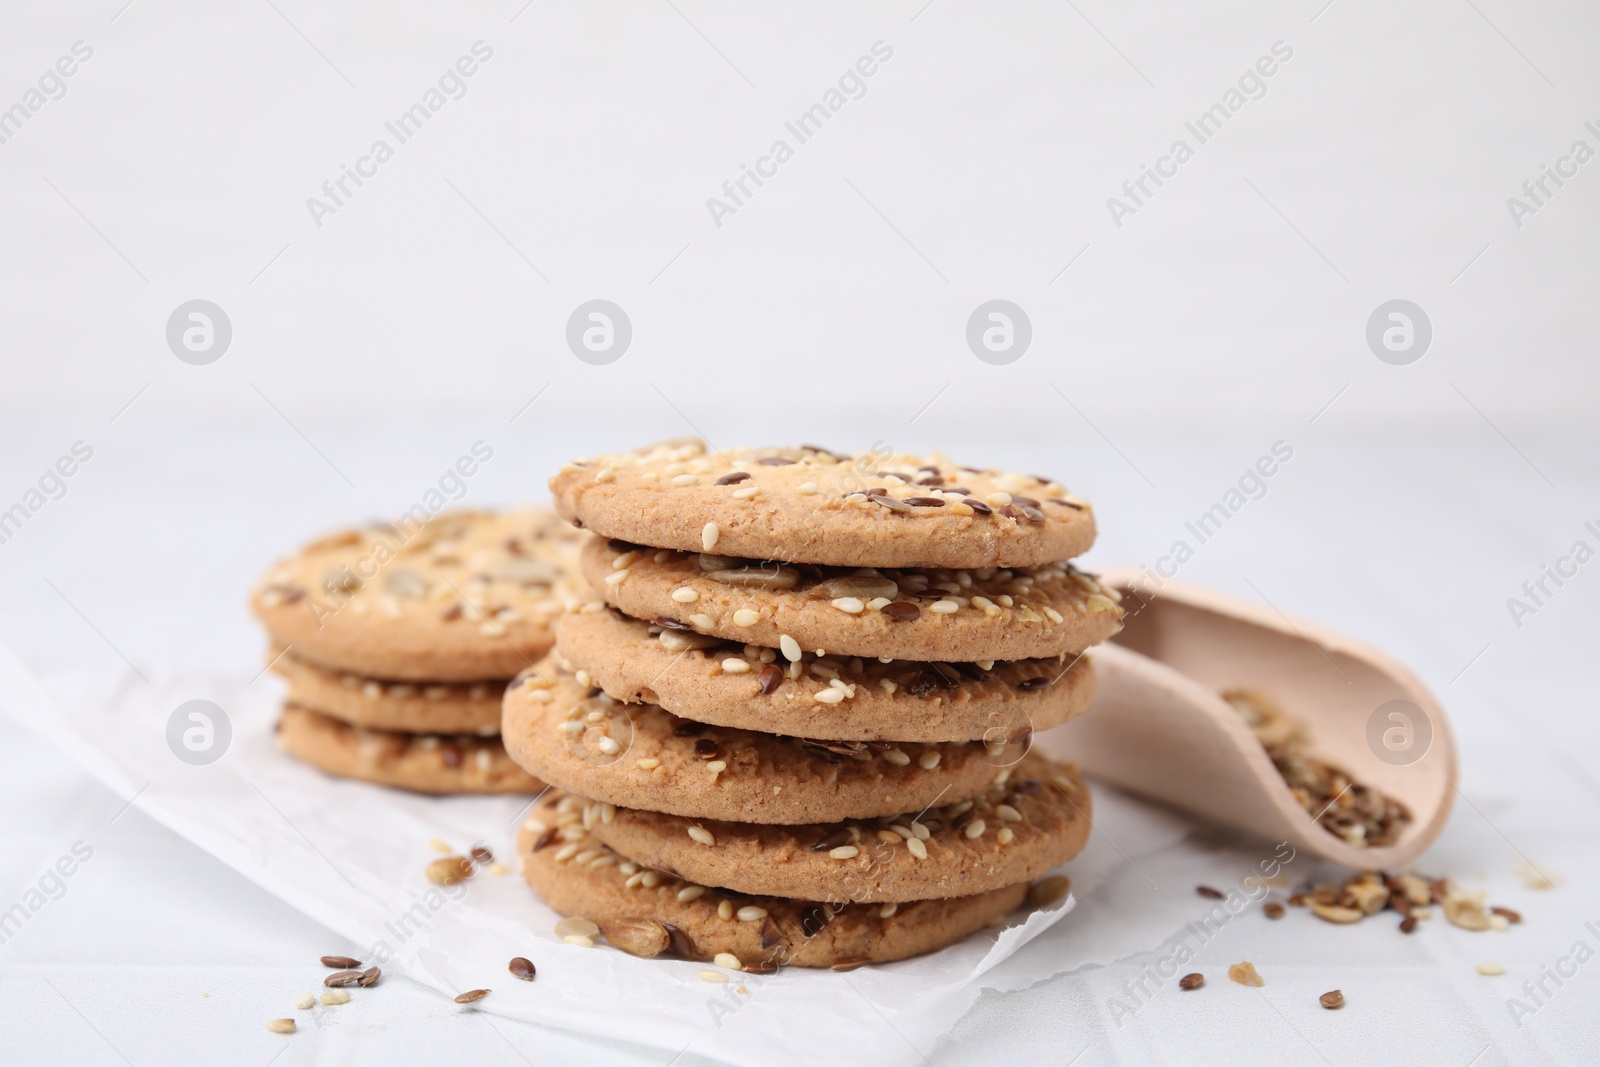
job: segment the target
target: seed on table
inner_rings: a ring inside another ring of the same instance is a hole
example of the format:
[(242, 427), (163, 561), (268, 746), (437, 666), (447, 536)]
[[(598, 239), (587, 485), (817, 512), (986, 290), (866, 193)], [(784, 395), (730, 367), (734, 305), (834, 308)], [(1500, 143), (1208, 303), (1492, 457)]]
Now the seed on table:
[(1399, 930), (1404, 934), (1409, 934), (1415, 931), (1419, 922), (1415, 915), (1409, 915), (1402, 920), (1399, 925)]
[(494, 862), (494, 857), (492, 852), (486, 845), (480, 844), (475, 844), (470, 851), (470, 856), (476, 863), (486, 865)]
[(1230, 979), (1239, 984), (1255, 987), (1264, 987), (1264, 980), (1259, 974), (1253, 964), (1247, 961), (1232, 965), (1228, 972)]
[(713, 961), (717, 966), (733, 970), (742, 970), (742, 964), (736, 955), (726, 952), (717, 953)]
[(269, 1020), (266, 1027), (269, 1031), (280, 1034), (291, 1034), (295, 1032), (297, 1027), (295, 1021), (289, 1018), (282, 1018), (278, 1019)]
[(337, 969), (361, 968), (361, 961), (345, 956), (327, 955), (320, 958), (320, 962), (325, 966)]
[(1489, 962), (1476, 965), (1476, 970), (1480, 975), (1489, 976), (1499, 976), (1504, 974), (1505, 970), (1504, 966), (1498, 963)]
[(1188, 991), (1200, 988), (1205, 983), (1204, 975), (1198, 972), (1194, 972), (1186, 975), (1180, 979), (1178, 984), (1180, 989)]
[(310, 993), (303, 993), (295, 1000), (295, 1007), (300, 1010), (308, 1010), (314, 1007), (317, 1001), (316, 997)]
[(371, 967), (361, 973), (356, 984), (362, 987), (368, 987), (377, 984), (381, 977), (381, 970), (377, 967)]
[(1280, 919), (1285, 915), (1286, 911), (1284, 905), (1275, 901), (1263, 904), (1263, 913), (1268, 919), (1275, 920)]
[(1196, 890), (1197, 894), (1204, 898), (1218, 900), (1225, 898), (1225, 894), (1215, 888), (1205, 885), (1197, 885)]
[(699, 972), (699, 976), (702, 981), (709, 983), (726, 983), (728, 979), (727, 975), (720, 971), (704, 969)]
[(1341, 990), (1336, 989), (1323, 994), (1319, 998), (1320, 1004), (1326, 1009), (1335, 1010), (1343, 1007), (1345, 1002), (1344, 996)]
[(528, 959), (524, 957), (514, 957), (509, 962), (508, 969), (513, 976), (521, 980), (532, 982), (536, 976), (536, 969), (534, 964)]
[(1511, 924), (1517, 924), (1523, 921), (1522, 916), (1514, 910), (1506, 907), (1499, 906), (1495, 906), (1490, 909), (1492, 915), (1503, 917)]
[(341, 989), (331, 989), (321, 995), (321, 1003), (325, 1006), (334, 1006), (349, 1003), (351, 998), (348, 990)]
[(473, 872), (473, 864), (464, 856), (451, 856), (434, 861), (427, 865), (425, 872), (427, 880), (433, 884), (442, 886), (455, 885), (471, 877)]
[(466, 1004), (473, 1003), (482, 999), (489, 994), (490, 990), (486, 989), (475, 989), (461, 993), (454, 998), (454, 1002), (460, 1004)]
[(358, 984), (363, 972), (351, 969), (335, 972), (325, 977), (324, 982), (325, 987), (333, 988)]

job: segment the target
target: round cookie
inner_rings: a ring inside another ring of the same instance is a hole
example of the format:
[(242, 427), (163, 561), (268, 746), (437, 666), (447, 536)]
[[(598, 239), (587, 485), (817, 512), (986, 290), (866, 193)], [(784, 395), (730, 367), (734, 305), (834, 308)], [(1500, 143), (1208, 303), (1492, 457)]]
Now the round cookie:
[(573, 564), (579, 534), (549, 511), (517, 511), (497, 515), (478, 512), (446, 512), (420, 523), (403, 517), (400, 522), (347, 530), (312, 543), (298, 554), (275, 564), (254, 588), (250, 604), (274, 642), (302, 660), (335, 670), (394, 680), (463, 681), (509, 678), (542, 656), (553, 643), (552, 618), (575, 603), (580, 589)]
[(1085, 846), (1091, 826), (1091, 798), (1075, 768), (1032, 753), (975, 798), (929, 810), (870, 821), (803, 826), (771, 826), (703, 820), (596, 804), (599, 814), (586, 814), (584, 821), (594, 837), (630, 861), (698, 883), (750, 894), (820, 900), (840, 891), (857, 902), (898, 902), (966, 896), (1032, 880), (1075, 856)]
[(723, 641), (705, 649), (682, 647), (702, 641), (701, 635), (666, 629), (594, 604), (557, 621), (557, 652), (567, 660), (584, 665), (595, 685), (621, 700), (656, 704), (682, 717), (719, 725), (813, 738), (914, 741), (995, 740), (1053, 727), (1088, 709), (1095, 691), (1094, 674), (1088, 656), (977, 664), (934, 664), (829, 655), (820, 659), (805, 651), (799, 678), (789, 679), (775, 650)]
[(277, 727), (278, 743), (286, 752), (329, 774), (429, 794), (538, 794), (546, 787), (511, 760), (498, 739), (464, 735), (446, 736), (367, 730), (304, 708), (289, 705), (284, 708)]
[(806, 651), (821, 649), (840, 655), (951, 662), (1049, 658), (1081, 652), (1122, 628), (1116, 594), (1065, 562), (1026, 569), (849, 571), (653, 549), (594, 538), (581, 551), (583, 574), (606, 601), (634, 618), (678, 620), (699, 633), (769, 647), (780, 647), (785, 635)]
[(1092, 509), (1052, 479), (958, 466), (942, 456), (919, 457), (887, 451), (850, 456), (808, 446), (708, 452), (703, 442), (691, 440), (566, 464), (549, 484), (559, 514), (607, 537), (687, 551), (713, 550), (754, 559), (783, 559), (839, 566), (972, 568), (1039, 565), (1080, 555), (1092, 547), (1096, 530)]
[(858, 904), (843, 899), (822, 903), (727, 894), (636, 867), (581, 830), (563, 841), (564, 829), (553, 824), (560, 803), (573, 797), (547, 796), (519, 832), (517, 845), (524, 878), (553, 911), (594, 922), (610, 942), (638, 956), (666, 955), (707, 962), (724, 953), (735, 956), (745, 971), (767, 972), (783, 966), (830, 967), (844, 971), (867, 963), (895, 961), (943, 948), (984, 927), (1000, 923), (1025, 902), (1030, 887), (1024, 883), (973, 896), (891, 905)]
[(505, 682), (439, 683), (396, 682), (331, 671), (275, 651), (271, 667), (288, 681), (288, 703), (311, 709), (358, 726), (382, 730), (442, 734), (466, 733), (488, 736), (498, 735)]
[(815, 741), (715, 726), (679, 718), (651, 704), (625, 704), (583, 683), (587, 680), (550, 657), (507, 687), (501, 733), (510, 758), (552, 786), (623, 807), (659, 810), (692, 817), (767, 823), (801, 824), (888, 815), (981, 793), (1000, 770), (1022, 758), (1027, 743), (985, 745), (981, 742), (918, 744)]

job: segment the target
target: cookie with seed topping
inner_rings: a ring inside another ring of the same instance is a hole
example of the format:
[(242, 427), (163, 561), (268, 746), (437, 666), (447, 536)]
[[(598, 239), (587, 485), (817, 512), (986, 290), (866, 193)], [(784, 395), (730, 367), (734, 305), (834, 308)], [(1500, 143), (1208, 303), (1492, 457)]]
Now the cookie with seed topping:
[(428, 794), (539, 794), (545, 786), (510, 759), (498, 738), (467, 735), (428, 735), (364, 729), (299, 706), (285, 705), (277, 726), (277, 742), (286, 752), (328, 774)]
[(270, 656), (270, 668), (288, 682), (287, 701), (360, 727), (416, 733), (498, 735), (505, 682), (433, 683), (392, 681), (332, 671), (304, 662), (278, 648)]
[(596, 537), (581, 548), (582, 573), (606, 602), (635, 618), (677, 621), (696, 633), (782, 650), (785, 661), (818, 648), (837, 655), (948, 662), (1001, 661), (1076, 655), (1121, 629), (1119, 596), (1065, 561), (1033, 567), (968, 570), (831, 568), (650, 548)]
[(1096, 521), (1089, 505), (1049, 478), (961, 466), (941, 456), (920, 457), (883, 451), (851, 456), (813, 447), (709, 450), (702, 441), (678, 442), (566, 464), (549, 483), (558, 513), (608, 538), (692, 552), (715, 551), (746, 558), (798, 561), (837, 566), (976, 568), (990, 566), (1036, 566), (1081, 555), (1093, 545)]
[(509, 678), (539, 658), (552, 646), (551, 620), (576, 601), (580, 588), (573, 565), (579, 535), (551, 512), (523, 510), (500, 514), (460, 511), (347, 530), (317, 541), (274, 565), (252, 590), (251, 607), (275, 643), (303, 661), (334, 670), (387, 679), (443, 682)]
[(973, 932), (998, 924), (1024, 904), (1030, 887), (1023, 883), (971, 896), (893, 904), (861, 904), (842, 899), (818, 902), (727, 893), (638, 867), (584, 832), (580, 822), (559, 825), (561, 803), (578, 798), (552, 794), (542, 799), (519, 833), (517, 846), (524, 879), (554, 911), (593, 922), (610, 943), (637, 956), (713, 961), (730, 966), (733, 961), (717, 958), (730, 953), (745, 971), (767, 972), (785, 966), (824, 967), (846, 970), (867, 963), (888, 962), (927, 953), (958, 942)]
[(900, 902), (971, 895), (1035, 879), (1079, 853), (1088, 839), (1091, 817), (1089, 792), (1075, 768), (1031, 753), (980, 795), (957, 803), (875, 820), (800, 826), (778, 826), (696, 819), (603, 805), (583, 818), (590, 834), (620, 855), (645, 867), (677, 875), (689, 881), (750, 894), (821, 900), (838, 893), (858, 902)]
[(805, 650), (798, 679), (787, 676), (788, 661), (775, 649), (715, 639), (681, 629), (674, 619), (648, 623), (595, 604), (557, 621), (557, 650), (562, 657), (585, 667), (594, 684), (621, 700), (656, 704), (684, 718), (726, 726), (815, 738), (912, 741), (1002, 740), (1055, 726), (1087, 709), (1094, 694), (1094, 676), (1088, 655), (1012, 662), (946, 664), (831, 655), (819, 658)]
[(591, 686), (586, 672), (574, 672), (552, 656), (507, 687), (501, 733), (509, 755), (532, 774), (554, 786), (623, 807), (659, 810), (687, 816), (755, 822), (800, 824), (895, 814), (943, 799), (956, 800), (981, 793), (1005, 767), (1016, 762), (1026, 750), (1026, 743), (957, 742), (940, 744), (818, 741), (716, 726), (680, 718), (650, 704), (625, 704)]

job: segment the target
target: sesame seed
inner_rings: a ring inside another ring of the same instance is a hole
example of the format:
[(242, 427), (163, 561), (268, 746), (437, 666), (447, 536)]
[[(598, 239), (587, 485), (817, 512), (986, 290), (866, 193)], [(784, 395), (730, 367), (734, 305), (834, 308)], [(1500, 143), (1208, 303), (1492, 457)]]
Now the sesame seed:
[(1059, 624), (1064, 621), (1063, 616), (1053, 608), (1046, 606), (1043, 609), (1045, 615), (1049, 618), (1051, 622)]
[(641, 885), (646, 888), (655, 888), (660, 884), (661, 876), (659, 872), (652, 870), (646, 870), (642, 872), (642, 878)]
[(884, 903), (879, 910), (879, 917), (885, 919), (892, 917), (897, 911), (899, 905), (895, 902)]
[(732, 920), (734, 916), (734, 910), (731, 901), (724, 899), (718, 903), (717, 912), (719, 918), (725, 921)]
[(289, 1018), (272, 1019), (266, 1023), (266, 1028), (273, 1033), (286, 1034), (293, 1034), (296, 1030), (296, 1024), (294, 1020)]
[(813, 699), (818, 702), (831, 705), (837, 705), (845, 699), (846, 691), (830, 687), (819, 691), (814, 695)]
[(709, 615), (702, 613), (698, 613), (689, 616), (689, 622), (696, 627), (703, 630), (708, 629), (714, 626), (714, 621)]
[(1002, 827), (997, 836), (997, 840), (1002, 846), (1011, 843), (1014, 839), (1014, 832), (1008, 827)]
[(680, 902), (687, 903), (696, 900), (706, 892), (706, 887), (699, 885), (690, 885), (680, 890), (677, 894), (676, 899)]
[(720, 983), (726, 983), (728, 979), (727, 975), (720, 971), (705, 969), (699, 972), (699, 976), (702, 981), (715, 984)]
[(305, 993), (299, 996), (295, 1002), (295, 1007), (299, 1010), (309, 1010), (316, 1004), (317, 999), (313, 994)]
[(926, 840), (930, 837), (931, 833), (927, 826), (918, 821), (911, 822), (910, 828), (913, 834), (917, 839)]
[(907, 766), (911, 761), (910, 757), (904, 751), (897, 749), (890, 749), (882, 753), (882, 758), (886, 761), (896, 766)]
[(1505, 974), (1505, 969), (1502, 964), (1490, 962), (1477, 964), (1475, 969), (1480, 975), (1489, 976), (1499, 976)]
[(660, 766), (660, 760), (652, 757), (641, 758), (636, 761), (636, 765), (642, 770), (651, 771)]
[(672, 477), (672, 483), (674, 486), (683, 487), (694, 485), (698, 483), (698, 475), (690, 474), (685, 473)]
[(626, 569), (622, 569), (614, 572), (606, 576), (604, 580), (604, 584), (609, 587), (614, 587), (620, 585), (627, 577), (630, 572)]
[(877, 837), (882, 841), (892, 844), (898, 844), (903, 839), (900, 835), (890, 830), (885, 830), (881, 829), (877, 831)]
[(591, 921), (580, 917), (565, 917), (556, 923), (554, 931), (558, 937), (578, 936), (593, 937), (599, 933), (599, 927)]
[(1014, 606), (1014, 601), (1012, 597), (1008, 595), (1001, 595), (995, 598), (997, 603), (1002, 607), (1009, 608)]
[(780, 636), (780, 649), (785, 658), (792, 662), (798, 662), (802, 657), (802, 651), (797, 641), (786, 633)]
[(736, 915), (739, 921), (746, 922), (759, 921), (766, 918), (768, 914), (767, 910), (759, 906), (747, 905), (737, 909)]
[(1022, 820), (1022, 816), (1020, 812), (1011, 805), (1002, 803), (995, 808), (996, 813), (1003, 821), (1012, 822), (1017, 822)]
[[(948, 614), (956, 612), (961, 606), (959, 602), (949, 599), (942, 599), (927, 606), (929, 611), (938, 614)], [(607, 582), (612, 585), (611, 580), (608, 576)]]
[(1010, 493), (1004, 492), (995, 492), (989, 494), (984, 498), (987, 503), (994, 507), (1002, 507), (1011, 504), (1013, 499)]
[(815, 495), (819, 490), (815, 483), (807, 482), (798, 486), (796, 491), (798, 495)]
[(843, 845), (831, 849), (828, 854), (832, 858), (838, 860), (846, 860), (854, 858), (859, 854), (859, 848), (855, 845)]
[(759, 615), (757, 611), (747, 608), (743, 608), (736, 611), (733, 615), (732, 620), (735, 626), (746, 627), (754, 626), (759, 620)]
[(686, 587), (681, 587), (673, 591), (670, 598), (677, 603), (692, 603), (698, 600), (698, 594), (694, 589)]
[(761, 491), (758, 486), (749, 486), (734, 491), (731, 495), (734, 499), (748, 500), (753, 498), (758, 495)]
[(705, 764), (706, 770), (713, 774), (719, 774), (727, 769), (727, 763), (722, 760), (714, 760)]
[(544, 704), (552, 702), (554, 698), (553, 693), (549, 690), (542, 689), (538, 690), (534, 690), (528, 693), (528, 698), (531, 702)]
[(889, 829), (900, 838), (904, 840), (908, 840), (915, 836), (911, 830), (907, 827), (899, 824), (892, 824)]
[(880, 686), (887, 694), (891, 695), (897, 691), (898, 687), (897, 682), (886, 678), (879, 681)]
[(703, 845), (710, 846), (715, 846), (715, 838), (710, 832), (699, 826), (689, 826), (687, 832), (691, 839)]
[(906, 845), (909, 852), (916, 858), (920, 860), (929, 858), (927, 848), (923, 840), (917, 837), (913, 837), (906, 840)]
[(857, 597), (843, 597), (831, 600), (832, 606), (847, 613), (858, 614), (865, 610), (865, 604)]
[(918, 760), (919, 766), (926, 770), (931, 770), (935, 768), (939, 765), (941, 758), (941, 753), (936, 750), (932, 750), (923, 753)]
[(715, 547), (719, 539), (720, 531), (718, 525), (714, 522), (707, 522), (702, 531), (702, 544), (704, 551), (711, 552)]
[(554, 861), (561, 862), (569, 859), (573, 856), (580, 850), (581, 846), (579, 842), (570, 842), (559, 849), (554, 855)]
[(1114, 604), (1108, 597), (1098, 594), (1092, 594), (1085, 601), (1086, 606), (1091, 614), (1101, 613), (1116, 609)]
[(738, 957), (731, 953), (726, 952), (716, 953), (713, 961), (717, 966), (732, 970), (742, 970), (742, 964)]
[(982, 836), (986, 829), (986, 822), (982, 819), (975, 819), (966, 826), (964, 833), (968, 839), (975, 839)]
[(745, 659), (736, 657), (731, 657), (722, 661), (721, 667), (724, 672), (730, 674), (740, 674), (750, 672), (750, 664)]

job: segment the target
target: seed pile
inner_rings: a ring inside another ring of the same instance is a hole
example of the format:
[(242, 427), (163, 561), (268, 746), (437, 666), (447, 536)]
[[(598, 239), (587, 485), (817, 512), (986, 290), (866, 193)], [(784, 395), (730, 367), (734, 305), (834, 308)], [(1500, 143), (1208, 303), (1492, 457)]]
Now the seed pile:
[(271, 568), (252, 592), (252, 608), (269, 633), (269, 665), (289, 683), (278, 731), (280, 748), (328, 773), (428, 793), (537, 793), (543, 786), (507, 759), (499, 735), (500, 701), (508, 678), (551, 647), (554, 617), (575, 604), (575, 532), (549, 512), (444, 512), (422, 521), (411, 519), (348, 530), (319, 539)]
[[(843, 969), (931, 950), (997, 921), (1025, 901), (1041, 907), (1066, 894), (1065, 880), (1031, 881), (1082, 847), (1060, 817), (1049, 828), (1029, 820), (1032, 792), (1053, 789), (1087, 821), (1089, 797), (1075, 770), (1026, 753), (1032, 733), (1024, 715), (975, 740), (964, 724), (941, 733), (902, 725), (925, 702), (960, 702), (1002, 678), (1022, 708), (1069, 670), (1092, 642), (1119, 629), (1120, 597), (1066, 560), (1027, 558), (1041, 538), (1092, 535), (1088, 505), (1051, 479), (958, 466), (940, 457), (852, 456), (812, 447), (713, 452), (694, 441), (566, 465), (551, 483), (563, 514), (594, 534), (582, 562), (596, 597), (579, 612), (614, 612), (668, 652), (718, 681), (722, 700), (734, 685), (752, 702), (770, 698), (841, 709), (867, 691), (898, 699), (877, 720), (828, 733), (826, 713), (814, 717), (820, 736), (781, 738), (777, 732), (707, 730), (715, 718), (677, 701), (675, 743), (635, 741), (651, 708), (626, 704), (651, 688), (605, 687), (613, 677), (559, 645), (557, 654), (513, 684), (505, 695), (508, 739), (517, 708), (540, 706), (554, 712), (536, 720), (562, 742), (507, 746), (530, 774), (561, 785), (583, 778), (600, 797), (547, 797), (524, 824), (524, 874), (565, 918), (556, 932), (568, 944), (589, 948), (599, 939), (636, 956), (676, 955), (749, 971), (791, 964)], [(781, 761), (784, 807), (751, 805), (729, 823), (724, 806), (695, 797), (771, 784)], [(928, 543), (931, 520), (970, 567), (907, 565)], [(955, 756), (986, 765), (957, 790), (918, 789), (923, 776), (951, 776)], [(856, 810), (840, 810), (841, 782), (880, 782)], [(696, 526), (692, 545), (683, 516), (716, 516)], [(797, 822), (808, 809), (829, 812), (827, 821)], [(933, 798), (895, 806), (896, 794)], [(624, 660), (627, 648), (601, 649)]]
[(1413, 819), (1405, 804), (1351, 778), (1346, 770), (1308, 755), (1309, 739), (1302, 723), (1285, 713), (1271, 698), (1252, 690), (1228, 690), (1221, 695), (1244, 719), (1303, 808), (1331, 833), (1355, 847), (1380, 847), (1394, 844)]
[(1429, 878), (1409, 871), (1400, 873), (1362, 872), (1340, 884), (1309, 887), (1291, 894), (1287, 902), (1290, 906), (1306, 908), (1323, 921), (1339, 924), (1355, 923), (1390, 910), (1400, 916), (1399, 930), (1408, 934), (1415, 931), (1420, 921), (1432, 919), (1436, 907), (1453, 926), (1475, 932), (1506, 929), (1522, 922), (1522, 916), (1511, 908), (1486, 905), (1484, 893), (1465, 890), (1447, 877)]

